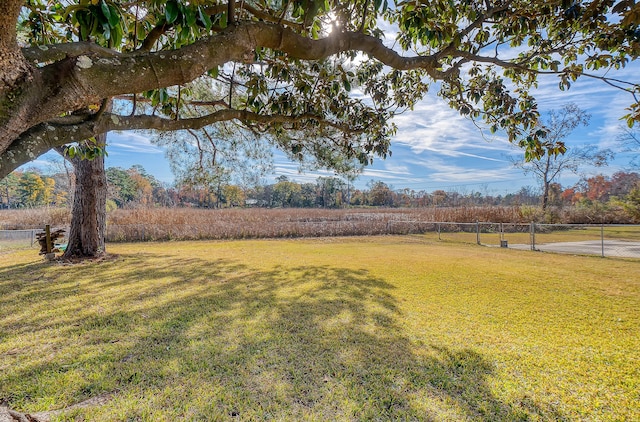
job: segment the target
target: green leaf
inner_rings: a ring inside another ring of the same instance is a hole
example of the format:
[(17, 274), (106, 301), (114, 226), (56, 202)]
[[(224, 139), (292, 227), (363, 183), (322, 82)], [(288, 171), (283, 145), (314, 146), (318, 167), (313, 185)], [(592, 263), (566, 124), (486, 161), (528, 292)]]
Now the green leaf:
[(107, 20), (108, 21), (110, 20), (111, 14), (109, 7), (105, 1), (103, 0), (101, 0), (100, 3), (100, 8), (104, 16)]
[[(197, 22), (196, 15), (195, 11), (191, 8), (184, 8), (183, 11), (184, 18), (187, 26), (193, 29), (198, 27), (197, 26)], [(198, 11), (200, 10), (198, 7)]]
[(112, 46), (114, 47), (118, 47), (121, 43), (123, 36), (123, 34), (122, 29), (120, 25), (116, 25), (118, 26), (113, 27), (111, 32)]
[(108, 23), (109, 22), (106, 22), (102, 24), (103, 31), (102, 33), (105, 39), (107, 40), (111, 39), (111, 29)]
[(117, 9), (116, 9), (111, 5), (109, 5), (108, 8), (110, 12), (110, 14), (108, 17), (109, 24), (113, 27), (116, 27), (120, 22), (120, 18)]
[(89, 35), (89, 30), (88, 26), (82, 25), (80, 27), (80, 36), (81, 40), (87, 40)]
[(202, 7), (198, 7), (198, 11), (200, 19), (203, 23), (204, 24), (206, 29), (210, 30), (212, 26), (212, 22), (208, 14), (203, 11)]
[(217, 78), (219, 74), (219, 67), (214, 67), (208, 71), (209, 76), (210, 76), (213, 78)]
[(167, 23), (171, 24), (171, 23), (175, 22), (177, 18), (179, 13), (179, 9), (178, 4), (174, 1), (169, 1), (166, 5), (165, 12), (165, 16)]
[(162, 88), (158, 90), (159, 94), (159, 99), (160, 103), (165, 103), (168, 99), (169, 98), (167, 90), (164, 88)]

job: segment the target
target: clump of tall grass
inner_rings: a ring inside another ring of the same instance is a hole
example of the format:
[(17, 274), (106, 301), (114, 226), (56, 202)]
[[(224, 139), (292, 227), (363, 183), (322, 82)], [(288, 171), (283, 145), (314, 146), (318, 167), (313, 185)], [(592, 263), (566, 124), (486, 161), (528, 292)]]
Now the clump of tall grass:
[[(513, 207), (396, 208), (305, 209), (299, 208), (266, 209), (262, 208), (239, 209), (150, 208), (117, 209), (107, 214), (107, 241), (181, 240), (214, 239), (271, 238), (401, 234), (422, 233), (435, 230), (434, 222), (469, 223), (481, 222), (504, 223), (552, 222), (573, 223), (594, 223), (594, 215), (578, 208), (568, 208), (556, 211), (552, 216), (554, 221), (545, 221), (547, 215), (534, 207)], [(46, 223), (57, 227), (70, 225), (71, 213), (68, 208), (41, 208), (43, 209), (0, 210), (0, 229), (23, 229), (42, 228)], [(602, 222), (626, 222), (610, 212)]]
[(71, 220), (71, 212), (69, 208), (49, 207), (35, 208), (16, 209), (0, 210), (0, 229), (5, 230), (10, 230), (33, 229), (42, 228), (48, 224), (56, 227), (69, 225)]
[(273, 209), (223, 209), (215, 210), (180, 208), (163, 208), (120, 210), (109, 213), (107, 239), (111, 241), (119, 241), (189, 239), (224, 239), (341, 236), (421, 233), (434, 230), (433, 222), (439, 221), (462, 222), (489, 221), (498, 222), (521, 222), (522, 218), (517, 207), (473, 208), (460, 208), (411, 209), (367, 208), (343, 209), (301, 209), (295, 208)]

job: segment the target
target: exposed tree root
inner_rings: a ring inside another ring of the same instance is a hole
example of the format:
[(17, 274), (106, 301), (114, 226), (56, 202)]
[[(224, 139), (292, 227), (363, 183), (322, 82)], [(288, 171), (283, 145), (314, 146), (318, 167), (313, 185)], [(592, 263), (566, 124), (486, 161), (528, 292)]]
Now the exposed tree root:
[(103, 405), (107, 403), (111, 400), (111, 393), (106, 393), (95, 397), (93, 397), (63, 409), (50, 411), (31, 413), (24, 413), (18, 412), (3, 406), (0, 406), (0, 422), (49, 422), (52, 417), (71, 410)]

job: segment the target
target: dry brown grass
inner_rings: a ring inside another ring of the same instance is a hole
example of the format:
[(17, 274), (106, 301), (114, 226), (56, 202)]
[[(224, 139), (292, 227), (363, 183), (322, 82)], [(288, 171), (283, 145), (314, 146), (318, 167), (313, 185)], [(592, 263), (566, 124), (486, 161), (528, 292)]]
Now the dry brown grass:
[[(421, 233), (438, 231), (435, 222), (473, 223), (477, 221), (500, 223), (522, 223), (530, 221), (531, 217), (526, 208), (514, 207), (459, 207), (455, 208), (423, 208), (417, 209), (393, 208), (315, 209), (228, 209), (154, 208), (118, 209), (108, 214), (107, 241), (126, 241), (263, 238), (338, 236)], [(46, 223), (56, 227), (69, 226), (71, 210), (56, 208), (0, 211), (0, 229), (23, 229), (42, 228)], [(441, 226), (442, 231), (475, 231), (475, 227), (449, 226)]]
[(108, 240), (115, 241), (185, 239), (227, 239), (252, 238), (339, 236), (420, 233), (436, 230), (430, 222), (441, 221), (469, 222), (487, 218), (509, 221), (518, 218), (517, 209), (495, 209), (493, 213), (488, 209), (459, 209), (350, 209), (336, 210), (314, 209), (237, 209), (215, 210), (189, 209), (152, 209), (118, 210), (109, 216)]
[(58, 208), (50, 207), (48, 208), (24, 209), (18, 209), (0, 210), (0, 229), (5, 230), (14, 230), (42, 228), (44, 225), (49, 224), (56, 226), (65, 226), (70, 224), (71, 218), (70, 208)]
[[(329, 221), (361, 219), (365, 218), (382, 219), (399, 215), (424, 221), (472, 222), (479, 221), (504, 222), (526, 222), (519, 207), (457, 207), (455, 208), (371, 208), (327, 209), (299, 208), (271, 209), (258, 208), (248, 209), (223, 209), (217, 210), (185, 208), (150, 208), (118, 209), (108, 214), (108, 221), (112, 224), (184, 224), (205, 223), (222, 220), (235, 221), (269, 221), (273, 220), (284, 221)], [(36, 228), (53, 222), (68, 225), (71, 216), (69, 208), (39, 208), (34, 209), (0, 210), (0, 226), (5, 229), (15, 228), (20, 229)]]

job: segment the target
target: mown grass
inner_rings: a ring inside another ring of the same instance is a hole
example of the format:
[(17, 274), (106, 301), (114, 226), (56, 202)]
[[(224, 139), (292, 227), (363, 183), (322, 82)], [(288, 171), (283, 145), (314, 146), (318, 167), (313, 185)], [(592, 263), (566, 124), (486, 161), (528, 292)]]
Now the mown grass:
[(460, 244), (437, 243), (422, 236), (285, 240), (112, 244), (108, 250), (117, 257), (102, 262), (78, 264), (45, 263), (30, 250), (0, 254), (0, 399), (19, 411), (32, 412), (61, 409), (96, 396), (108, 397), (108, 404), (70, 410), (54, 417), (66, 420), (503, 420), (640, 420), (640, 265), (637, 261), (541, 254)]

